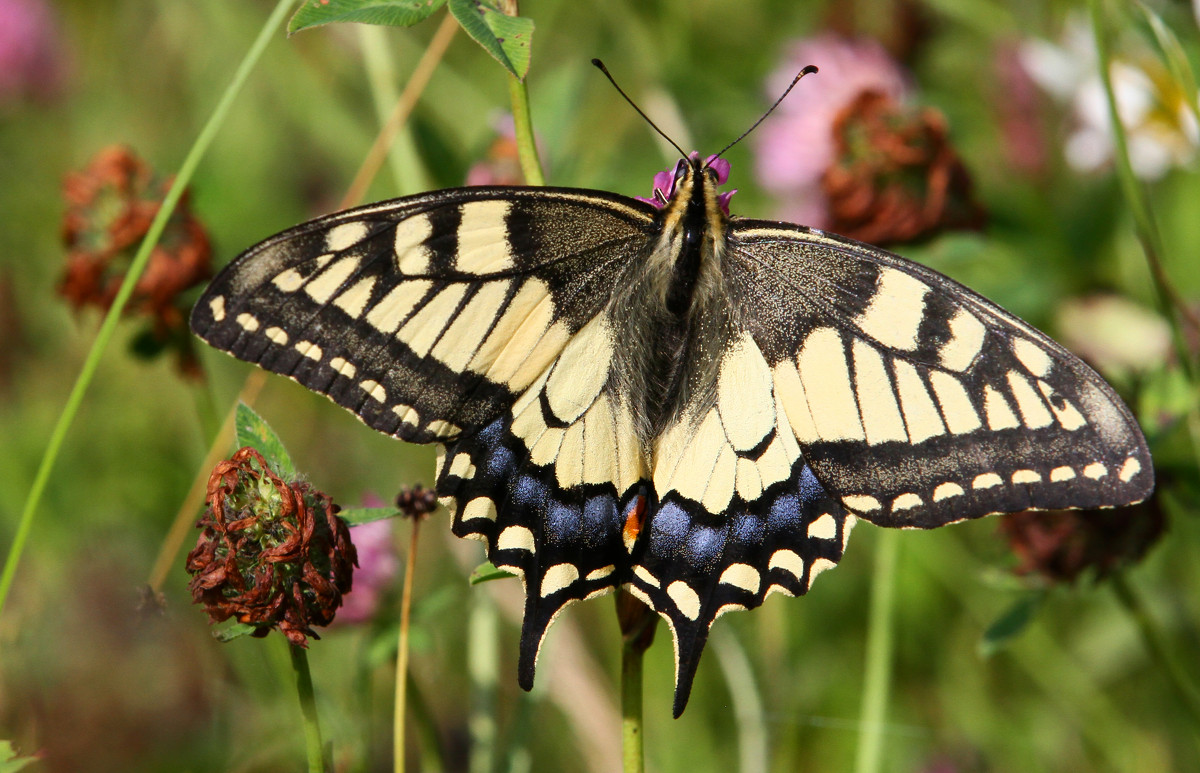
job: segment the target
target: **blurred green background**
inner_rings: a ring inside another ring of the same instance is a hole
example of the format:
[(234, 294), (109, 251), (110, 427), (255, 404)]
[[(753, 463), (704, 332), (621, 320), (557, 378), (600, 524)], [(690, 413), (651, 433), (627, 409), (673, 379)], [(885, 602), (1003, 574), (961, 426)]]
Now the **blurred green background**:
[[(1072, 103), (1011, 74), (1022, 47), (1039, 40), (1062, 46), (1062, 31), (1088, 14), (1082, 3), (972, 0), (729, 3), (716, 0), (580, 3), (525, 0), (520, 11), (537, 23), (529, 79), (533, 117), (550, 183), (647, 196), (652, 175), (675, 160), (588, 62), (600, 56), (642, 106), (684, 143), (712, 153), (750, 125), (770, 102), (766, 83), (794, 41), (829, 31), (878, 38), (908, 73), (912, 102), (940, 110), (990, 221), (981, 233), (950, 233), (898, 251), (956, 278), (1057, 336), (1075, 303), (1099, 292), (1122, 295), (1150, 317), (1151, 341), (1124, 317), (1084, 320), (1082, 343), (1105, 325), (1134, 338), (1113, 345), (1152, 352), (1150, 362), (1105, 371), (1130, 399), (1154, 442), (1169, 530), (1145, 559), (1124, 574), (1186, 677), (1196, 680), (1200, 609), (1195, 457), (1177, 429), (1193, 390), (1171, 364), (1144, 255), (1111, 165), (1081, 171), (1063, 156), (1079, 118)], [(190, 604), (181, 554), (165, 588), (165, 612), (138, 612), (140, 590), (210, 441), (201, 418), (210, 399), (224, 413), (249, 367), (209, 350), (201, 352), (207, 383), (181, 378), (169, 356), (147, 362), (128, 351), (141, 323), (125, 321), (106, 355), (52, 475), (0, 627), (0, 738), (48, 755), (34, 770), (295, 770), (303, 759), (296, 704), (281, 639), (213, 642), (203, 613)], [(903, 533), (895, 582), (895, 658), (883, 770), (944, 772), (1200, 770), (1200, 728), (1132, 616), (1106, 583), (1053, 588), (1027, 628), (992, 654), (980, 654), (986, 627), (1043, 585), (1010, 573), (1017, 562), (992, 518), (936, 531)], [(48, 437), (98, 328), (98, 311), (72, 311), (55, 292), (63, 269), (61, 180), (108, 144), (126, 143), (165, 176), (176, 170), (272, 7), (261, 0), (129, 3), (62, 0), (47, 7), (53, 75), (3, 93), (0, 128), (0, 547), (7, 551)], [(521, 589), (514, 579), (469, 588), (466, 574), (484, 558), (479, 544), (455, 542), (441, 511), (422, 530), (417, 572), (410, 760), (424, 770), (613, 770), (619, 762), (618, 637), (610, 598), (570, 607), (548, 635), (532, 695), (514, 684)], [(668, 632), (662, 627), (646, 662), (646, 752), (649, 771), (850, 770), (857, 747), (869, 594), (877, 529), (859, 527), (842, 564), (799, 601), (774, 596), (759, 610), (719, 620), (684, 717), (669, 718), (673, 670)], [(217, 268), (248, 245), (337, 205), (380, 127), (371, 73), (384, 93), (401, 88), (445, 11), (409, 30), (334, 26), (273, 39), (192, 181), (190, 206), (210, 231)], [(477, 46), (459, 33), (421, 97), (395, 161), (372, 182), (370, 200), (462, 183), (469, 167), (488, 157), (498, 118), (509, 110), (506, 74)], [(347, 506), (432, 477), (433, 452), (379, 437), (342, 410), (286, 380), (272, 376), (256, 404), (313, 483)], [(373, 624), (335, 625), (310, 647), (318, 700), (338, 771), (389, 770), (394, 616), (384, 611)], [(1165, 268), (1184, 299), (1200, 292), (1200, 186), (1183, 125), (1185, 153), (1146, 184), (1163, 237)], [(1176, 90), (1137, 6), (1114, 3), (1103, 9), (1128, 60)], [(730, 150), (735, 214), (770, 217), (778, 203), (756, 183), (753, 139)], [(1187, 2), (1151, 4), (1196, 62), (1197, 22)], [(1041, 155), (1032, 166), (1014, 163), (1012, 121)], [(801, 111), (808, 94), (837, 85), (808, 78), (788, 100)], [(370, 51), (383, 55), (393, 71), (368, 64)], [(39, 4), (7, 2), (0, 14)]]

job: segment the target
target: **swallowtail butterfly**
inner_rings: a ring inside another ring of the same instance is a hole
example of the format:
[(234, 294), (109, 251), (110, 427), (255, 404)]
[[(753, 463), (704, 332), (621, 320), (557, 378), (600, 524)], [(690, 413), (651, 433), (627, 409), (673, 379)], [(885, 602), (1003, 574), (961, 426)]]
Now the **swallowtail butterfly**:
[(192, 329), (210, 344), (330, 397), (374, 429), (410, 442), (439, 444), (436, 489), (453, 514), (453, 533), (486, 541), (489, 560), (523, 578), (526, 597), (518, 676), (528, 690), (545, 630), (565, 605), (624, 586), (665, 618), (675, 639), (677, 715), (682, 712), (712, 622), (724, 612), (757, 607), (772, 592), (799, 596), (842, 556), (852, 525), (860, 518), (881, 526), (928, 528), (991, 514), (1029, 509), (1110, 507), (1140, 502), (1154, 486), (1151, 459), (1136, 420), (1099, 375), (1045, 335), (949, 278), (883, 250), (803, 226), (729, 216), (719, 187), (728, 168), (693, 156), (679, 161), (671, 189), (654, 204), (607, 192), (561, 188), (482, 187), (443, 190), (360, 207), (294, 227), (247, 250), (215, 278), (191, 314)]

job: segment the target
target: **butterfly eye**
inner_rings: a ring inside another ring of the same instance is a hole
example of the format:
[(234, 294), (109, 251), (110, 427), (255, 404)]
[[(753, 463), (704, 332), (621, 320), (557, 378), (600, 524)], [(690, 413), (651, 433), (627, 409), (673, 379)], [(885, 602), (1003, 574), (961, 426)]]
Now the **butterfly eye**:
[(685, 176), (689, 165), (686, 160), (681, 159), (677, 164), (674, 175), (674, 180), (677, 185)]

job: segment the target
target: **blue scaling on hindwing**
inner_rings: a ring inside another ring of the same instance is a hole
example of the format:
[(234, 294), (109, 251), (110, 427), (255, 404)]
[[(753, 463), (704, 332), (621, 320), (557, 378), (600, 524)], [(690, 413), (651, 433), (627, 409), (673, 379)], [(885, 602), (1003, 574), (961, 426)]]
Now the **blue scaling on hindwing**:
[(453, 532), (458, 536), (485, 540), (491, 563), (521, 576), (527, 590), (517, 679), (525, 690), (532, 687), (537, 656), (545, 632), (557, 614), (568, 604), (611, 589), (628, 578), (629, 557), (622, 544), (623, 506), (612, 484), (584, 484), (565, 489), (558, 485), (553, 466), (534, 465), (524, 444), (509, 431), (511, 417), (506, 415), (448, 446), (438, 475), (437, 490), (454, 513)]
[(652, 512), (633, 555), (630, 590), (662, 615), (672, 627), (676, 649), (676, 686), (674, 712), (678, 717), (686, 705), (696, 668), (714, 619), (726, 611), (758, 607), (773, 590), (794, 596), (805, 594), (816, 574), (838, 562), (854, 519), (823, 489), (802, 457), (795, 460), (790, 475), (748, 503), (736, 495), (725, 513), (715, 514), (673, 492)]

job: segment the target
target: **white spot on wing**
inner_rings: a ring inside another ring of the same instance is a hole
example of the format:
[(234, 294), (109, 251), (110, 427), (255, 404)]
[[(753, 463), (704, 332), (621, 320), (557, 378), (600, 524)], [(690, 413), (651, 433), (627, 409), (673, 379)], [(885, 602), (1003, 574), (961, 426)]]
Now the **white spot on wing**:
[(380, 331), (387, 334), (394, 333), (417, 305), (426, 295), (432, 286), (432, 282), (426, 280), (404, 281), (392, 289), (366, 313), (365, 320)]
[(579, 578), (579, 572), (577, 567), (569, 563), (560, 563), (548, 568), (544, 574), (540, 589), (540, 596), (544, 598), (569, 587)]
[(768, 569), (782, 569), (793, 575), (797, 579), (802, 579), (804, 574), (804, 560), (800, 555), (789, 549), (781, 549), (773, 552), (769, 560), (768, 565)]
[(835, 538), (837, 533), (837, 525), (835, 520), (831, 514), (825, 513), (811, 523), (808, 527), (807, 533), (808, 537), (826, 540), (830, 540)]
[(209, 303), (211, 313), (215, 321), (220, 322), (224, 320), (225, 316), (225, 297), (218, 295), (211, 299)]
[(871, 298), (868, 306), (857, 319), (857, 324), (862, 331), (883, 345), (903, 351), (913, 351), (919, 346), (918, 334), (925, 310), (925, 296), (929, 291), (928, 285), (905, 273), (894, 269), (883, 268), (880, 272), (875, 293)]
[(984, 391), (984, 408), (989, 428), (994, 431), (1017, 428), (1020, 423), (1005, 397), (991, 385), (986, 385)]
[(882, 508), (881, 503), (874, 497), (867, 495), (848, 495), (842, 497), (842, 502), (845, 507), (854, 511), (862, 513), (870, 512)]
[(1031, 428), (1039, 428), (1047, 426), (1053, 423), (1054, 419), (1040, 395), (1036, 392), (1027, 378), (1015, 370), (1010, 370), (1007, 375), (1008, 384), (1016, 399), (1017, 405), (1025, 425)]
[(949, 370), (961, 372), (967, 369), (981, 350), (985, 337), (986, 329), (982, 322), (964, 308), (960, 307), (949, 321), (948, 325), (951, 336), (940, 349), (939, 356), (942, 366)]
[(1012, 344), (1014, 353), (1025, 368), (1036, 377), (1043, 378), (1049, 374), (1053, 363), (1048, 354), (1039, 346), (1024, 338), (1016, 338)]
[(776, 426), (771, 372), (764, 358), (749, 333), (744, 333), (725, 355), (721, 363), (717, 387), (717, 406), (726, 436), (736, 451), (747, 451), (760, 444)]
[(304, 278), (296, 269), (292, 268), (284, 271), (279, 274), (272, 279), (272, 284), (281, 291), (286, 293), (290, 293), (294, 292), (304, 284)]
[(387, 398), (386, 392), (382, 386), (373, 380), (368, 379), (362, 381), (358, 384), (360, 388), (378, 402), (386, 402)]
[(921, 497), (916, 494), (911, 492), (902, 494), (895, 498), (892, 503), (892, 512), (898, 512), (904, 510), (911, 509), (920, 506), (922, 503)]
[(1129, 457), (1124, 463), (1118, 474), (1119, 479), (1124, 482), (1129, 482), (1141, 469), (1140, 461), (1134, 457)]
[(757, 569), (745, 563), (735, 563), (726, 568), (720, 576), (719, 582), (739, 588), (756, 595), (761, 587), (761, 576)]
[(273, 342), (279, 345), (286, 345), (289, 339), (287, 333), (281, 328), (274, 326), (268, 328), (264, 331), (264, 335)]
[(336, 357), (329, 361), (330, 367), (336, 372), (348, 378), (353, 379), (357, 372), (356, 367), (351, 363), (340, 357)]
[(251, 314), (243, 312), (236, 319), (237, 323), (244, 329), (249, 332), (254, 332), (258, 330), (259, 326), (259, 320)]
[(497, 512), (495, 504), (493, 500), (487, 497), (478, 497), (469, 501), (462, 511), (460, 518), (461, 522), (480, 519), (484, 520), (495, 521), (497, 517)]
[(575, 422), (595, 401), (608, 379), (613, 350), (612, 332), (607, 322), (605, 315), (601, 314), (586, 325), (568, 342), (552, 369), (544, 388), (547, 401), (555, 417), (568, 424)]
[(661, 587), (659, 582), (643, 565), (636, 565), (633, 570), (634, 575), (640, 579), (646, 584), (656, 588)]
[(998, 474), (992, 473), (985, 473), (977, 476), (973, 481), (972, 486), (975, 489), (986, 489), (995, 487), (1003, 484), (1003, 480)]
[(372, 290), (377, 282), (376, 277), (368, 276), (361, 279), (344, 292), (340, 294), (334, 299), (333, 304), (343, 310), (355, 320), (361, 316), (370, 298)]
[(908, 441), (908, 436), (893, 387), (881, 354), (871, 345), (860, 339), (855, 339), (853, 343), (854, 375), (857, 400), (866, 437), (868, 443), (875, 444), (891, 441)]
[[(1063, 428), (1069, 431), (1081, 428), (1087, 425), (1087, 421), (1071, 402), (1059, 395), (1054, 399), (1050, 399), (1054, 394), (1053, 388), (1044, 381), (1038, 380), (1038, 386), (1058, 421)], [(1055, 404), (1061, 402), (1061, 407)]]
[(295, 350), (305, 357), (318, 362), (322, 359), (323, 352), (321, 348), (313, 342), (305, 340), (298, 342), (294, 345)]
[(1095, 462), (1084, 467), (1082, 472), (1085, 477), (1095, 480), (1099, 480), (1107, 475), (1107, 469), (1105, 465), (1099, 462)]
[(456, 255), (456, 268), (463, 273), (474, 274), (489, 274), (513, 268), (513, 258), (505, 222), (512, 203), (502, 200), (466, 202), (460, 207), (461, 217), (458, 232), (458, 251)]
[(909, 362), (897, 359), (894, 363), (896, 385), (911, 443), (919, 443), (929, 438), (945, 434), (945, 427), (931, 396), (917, 370)]
[(347, 222), (334, 227), (326, 233), (326, 249), (330, 252), (337, 252), (347, 249), (362, 240), (368, 233), (368, 226), (361, 222)]
[(1010, 478), (1014, 484), (1031, 484), (1041, 482), (1041, 475), (1034, 470), (1024, 469), (1015, 471)]
[(674, 581), (666, 588), (666, 592), (683, 615), (690, 620), (698, 619), (700, 611), (700, 599), (695, 590), (682, 581)]
[(465, 284), (452, 284), (442, 290), (410, 319), (396, 334), (397, 338), (409, 346), (415, 354), (422, 357), (426, 356), (443, 331), (448, 325), (451, 318), (458, 307), (467, 289)]
[(359, 263), (357, 258), (348, 256), (342, 258), (331, 264), (319, 273), (304, 286), (304, 291), (316, 302), (320, 304), (326, 304), (340, 288), (343, 283), (357, 270)]
[(1061, 466), (1051, 470), (1049, 477), (1052, 482), (1064, 482), (1074, 479), (1076, 475), (1072, 467), (1068, 466)]
[(800, 378), (818, 436), (821, 440), (865, 440), (848, 368), (846, 355), (839, 332), (830, 326), (813, 330), (804, 342), (797, 359)]
[(605, 578), (612, 574), (615, 570), (615, 565), (608, 565), (603, 567), (593, 570), (586, 575), (585, 580), (590, 582), (594, 582)]
[(935, 488), (932, 495), (932, 501), (937, 502), (950, 498), (963, 495), (965, 493), (962, 487), (956, 483), (952, 482), (944, 482)]
[(514, 525), (506, 528), (502, 531), (497, 539), (496, 550), (507, 550), (516, 549), (532, 553), (535, 549), (535, 544), (532, 532), (526, 527)]
[(395, 226), (393, 247), (395, 255), (395, 265), (400, 273), (406, 275), (421, 275), (429, 272), (430, 251), (425, 242), (432, 234), (432, 224), (427, 215), (417, 215), (403, 220)]
[(943, 371), (934, 370), (929, 372), (929, 380), (940, 408), (942, 416), (949, 431), (954, 434), (966, 434), (981, 428), (982, 424), (980, 417), (971, 401), (965, 388), (959, 379)]

